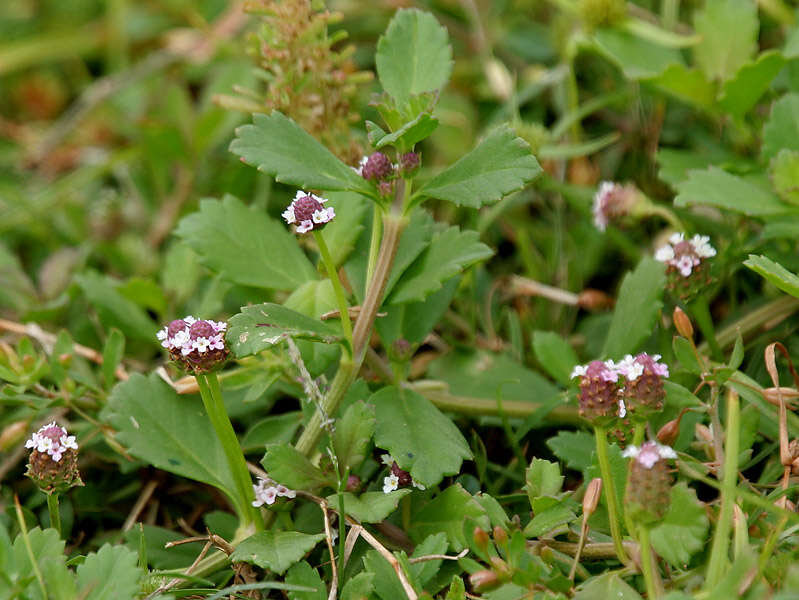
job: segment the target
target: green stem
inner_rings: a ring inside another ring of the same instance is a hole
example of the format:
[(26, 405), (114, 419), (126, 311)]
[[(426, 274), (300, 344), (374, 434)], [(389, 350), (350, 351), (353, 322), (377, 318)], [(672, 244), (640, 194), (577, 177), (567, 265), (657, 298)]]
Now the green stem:
[(679, 11), (679, 0), (662, 0), (661, 9), (661, 23), (664, 29), (671, 31), (674, 29), (678, 21)]
[(603, 491), (605, 495), (608, 510), (611, 533), (618, 560), (624, 564), (630, 562), (624, 549), (619, 518), (620, 511), (615, 488), (611, 473), (608, 451), (607, 433), (605, 427), (594, 425), (596, 441), (597, 453), (601, 476), (603, 480)]
[(705, 588), (706, 592), (711, 592), (720, 583), (729, 559), (730, 532), (732, 527), (733, 507), (736, 497), (740, 427), (740, 411), (738, 394), (730, 390), (727, 396), (727, 409), (726, 438), (723, 468), (723, 477), (721, 485), (721, 508), (714, 536), (707, 573)]
[(762, 575), (768, 562), (771, 557), (778, 540), (784, 529), (788, 521), (787, 516), (782, 516), (777, 524), (776, 528), (772, 530), (763, 547), (759, 560), (759, 573)]
[(654, 563), (650, 540), (650, 535), (649, 528), (645, 525), (641, 525), (638, 530), (638, 534), (639, 546), (641, 554), (641, 566), (647, 592), (648, 600), (653, 600), (661, 597), (656, 584), (654, 574)]
[(55, 492), (53, 493), (47, 494), (47, 501), (51, 527), (53, 527), (58, 532), (59, 538), (62, 538), (62, 529), (59, 505), (59, 494)]
[(636, 420), (634, 423), (634, 432), (633, 443), (636, 447), (640, 447), (644, 441), (645, 436), (646, 422)]
[(368, 259), (366, 277), (367, 286), (373, 277), (380, 248), (382, 236), (382, 217), (383, 211), (381, 207), (375, 203), (373, 211), (372, 226), (372, 231)]
[(349, 345), (349, 351), (352, 352), (352, 327), (349, 315), (349, 308), (343, 288), (336, 267), (323, 236), (319, 231), (313, 229), (313, 234), (320, 252), (321, 257), (333, 286), (340, 313), (340, 319), (345, 337)]
[(263, 522), (258, 511), (252, 505), (254, 495), (252, 481), (239, 442), (226, 411), (216, 373), (196, 374), (195, 376), (206, 411), (224, 451), (236, 488), (235, 492), (229, 489), (228, 492), (234, 500), (234, 504), (241, 520), (241, 527), (258, 531), (263, 529)]
[(650, 202), (644, 211), (647, 216), (660, 216), (670, 224), (674, 228), (678, 231), (684, 231), (685, 227), (678, 217), (669, 209), (667, 207), (656, 204)]

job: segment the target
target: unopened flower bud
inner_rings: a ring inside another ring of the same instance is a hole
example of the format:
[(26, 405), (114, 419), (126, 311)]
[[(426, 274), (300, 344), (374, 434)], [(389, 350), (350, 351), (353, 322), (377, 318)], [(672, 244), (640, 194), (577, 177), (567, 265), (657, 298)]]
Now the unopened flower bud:
[(367, 158), (361, 169), (361, 173), (364, 178), (368, 180), (374, 180), (379, 181), (388, 179), (394, 173), (394, 166), (388, 156), (381, 152), (376, 152)]
[(601, 496), (602, 484), (602, 478), (593, 478), (587, 488), (584, 496), (582, 505), (583, 507), (583, 513), (586, 518), (590, 517), (595, 511), (598, 505)]
[(0, 434), (0, 451), (6, 452), (11, 448), (17, 446), (22, 440), (29, 427), (29, 423), (23, 420), (12, 423), (5, 427)]
[(602, 425), (609, 423), (618, 415), (619, 408), (618, 399), (619, 389), (617, 384), (618, 374), (612, 361), (603, 362), (596, 360), (586, 365), (579, 365), (572, 371), (571, 378), (580, 376), (579, 415), (597, 424)]
[(665, 392), (662, 378), (669, 376), (668, 366), (663, 363), (659, 363), (660, 355), (649, 355), (645, 353), (641, 353), (634, 357), (627, 355), (617, 366), (618, 372), (624, 376), (626, 380), (621, 394), (628, 414), (631, 419), (640, 421), (645, 420), (653, 413), (662, 411)]
[(508, 542), (508, 536), (506, 530), (498, 525), (493, 528), (493, 538), (496, 543), (501, 546), (505, 546)]
[(678, 333), (683, 337), (689, 339), (693, 339), (694, 331), (690, 319), (680, 307), (675, 307), (673, 314), (673, 322)]
[(498, 576), (492, 570), (479, 570), (469, 576), (469, 581), (472, 588), (475, 592), (483, 592), (494, 588), (498, 586), (500, 582)]
[(400, 172), (404, 175), (413, 173), (420, 165), (420, 157), (418, 153), (414, 152), (408, 152), (401, 155), (399, 159), (399, 164)]
[(501, 582), (509, 581), (513, 574), (511, 569), (507, 562), (498, 556), (493, 556), (488, 559)]
[(679, 435), (681, 419), (687, 411), (685, 407), (676, 418), (663, 425), (656, 435), (658, 441), (663, 444), (673, 446)]
[(625, 495), (625, 512), (636, 522), (646, 525), (655, 523), (663, 519), (668, 511), (670, 504), (671, 481), (666, 460), (670, 458), (676, 458), (676, 453), (669, 447), (661, 445), (653, 441), (643, 443), (642, 447), (631, 446), (626, 449), (622, 456), (634, 458), (629, 465), (628, 480)]
[(346, 490), (348, 492), (356, 492), (360, 489), (361, 485), (361, 479), (356, 475), (349, 475), (347, 479)]
[(489, 537), (486, 531), (478, 526), (474, 528), (473, 535), (473, 540), (476, 547), (483, 553), (487, 553), (488, 549), (489, 541)]
[(634, 213), (638, 205), (644, 201), (644, 197), (634, 185), (623, 185), (613, 182), (606, 181), (601, 183), (597, 192), (594, 197), (593, 208), (594, 225), (601, 231), (605, 231), (609, 223), (618, 221), (625, 217)]
[(394, 192), (394, 181), (380, 181), (378, 184), (378, 191), (382, 197), (387, 197), (391, 196)]
[(209, 320), (198, 320), (191, 316), (187, 316), (183, 319), (174, 320), (156, 334), (163, 346), (168, 349), (171, 358), (187, 371), (195, 373), (204, 373), (214, 370), (223, 364), (229, 354), (224, 337), (227, 325), (223, 322), (217, 322)]
[(583, 290), (578, 294), (577, 303), (579, 307), (592, 312), (607, 310), (613, 307), (615, 301), (611, 296), (599, 290), (589, 288)]
[(65, 429), (53, 422), (39, 429), (25, 444), (26, 448), (32, 449), (27, 467), (26, 475), (33, 480), (42, 491), (48, 494), (61, 493), (72, 487), (83, 485), (77, 467), (77, 451), (78, 447), (74, 436), (69, 436)]

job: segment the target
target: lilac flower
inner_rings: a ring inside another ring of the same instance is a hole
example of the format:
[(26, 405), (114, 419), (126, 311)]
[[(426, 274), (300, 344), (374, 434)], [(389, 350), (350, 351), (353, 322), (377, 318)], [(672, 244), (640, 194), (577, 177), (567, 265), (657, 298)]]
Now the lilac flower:
[(259, 507), (265, 505), (272, 505), (278, 497), (285, 497), (291, 499), (296, 498), (296, 492), (283, 485), (278, 484), (269, 478), (264, 478), (258, 477), (258, 485), (253, 485), (254, 492), (256, 500), (251, 503), (255, 507)]
[(647, 469), (652, 469), (660, 460), (673, 459), (677, 458), (676, 452), (670, 447), (662, 445), (654, 441), (647, 441), (640, 448), (636, 446), (632, 445), (628, 447), (623, 451), (622, 455), (627, 458), (634, 458), (638, 464)]
[(331, 207), (326, 208), (322, 205), (329, 200), (308, 192), (298, 191), (294, 199), (287, 209), (281, 214), (288, 224), (297, 224), (296, 231), (301, 234), (305, 233), (314, 229), (319, 229), (335, 217), (335, 210)]
[(669, 370), (667, 364), (656, 362), (661, 359), (661, 355), (657, 354), (651, 356), (646, 353), (642, 353), (634, 357), (628, 354), (616, 365), (618, 373), (622, 374), (629, 382), (635, 381), (646, 371), (662, 377), (669, 377)]
[(662, 410), (665, 397), (665, 390), (662, 378), (670, 376), (667, 364), (658, 362), (660, 355), (650, 355), (646, 353), (640, 353), (634, 357), (630, 355), (625, 356), (617, 365), (617, 370), (626, 380), (622, 389), (621, 394), (631, 418), (637, 421), (647, 420), (651, 414)]
[(371, 155), (361, 160), (358, 171), (361, 176), (368, 180), (382, 181), (387, 179), (393, 175), (396, 168), (387, 155), (381, 152), (376, 152)]
[(182, 319), (174, 320), (156, 334), (163, 347), (169, 350), (171, 358), (188, 370), (198, 372), (205, 372), (222, 363), (229, 353), (226, 347), (224, 336), (227, 326), (225, 322), (218, 322), (210, 320), (198, 320), (191, 316), (187, 316)]
[(382, 454), (381, 461), (390, 468), (390, 474), (384, 478), (383, 485), (383, 489), (384, 493), (389, 493), (401, 487), (411, 485), (416, 488), (422, 490), (426, 489), (424, 485), (414, 480), (408, 472), (400, 468), (400, 467), (390, 454)]
[(571, 378), (580, 377), (580, 391), (578, 397), (580, 415), (598, 424), (607, 424), (618, 416), (621, 407), (618, 402), (620, 389), (618, 385), (619, 372), (617, 366), (612, 360), (604, 361), (595, 360), (585, 365), (577, 365), (572, 372)]
[(657, 250), (655, 254), (655, 259), (666, 264), (677, 271), (684, 277), (689, 277), (695, 268), (699, 267), (703, 260), (716, 255), (716, 250), (710, 245), (708, 236), (696, 235), (689, 240), (684, 240), (684, 233), (676, 233), (671, 235), (668, 243)]
[(79, 486), (83, 485), (77, 468), (78, 448), (75, 437), (68, 435), (66, 430), (53, 422), (44, 426), (34, 433), (30, 439), (26, 441), (25, 447), (32, 450), (28, 462), (26, 475), (32, 479), (42, 491), (48, 494), (63, 492), (74, 486)]
[(595, 226), (601, 231), (605, 231), (610, 221), (617, 220), (632, 213), (637, 203), (641, 200), (642, 196), (638, 190), (632, 185), (622, 185), (614, 182), (604, 181), (600, 185), (593, 199), (593, 214)]
[(65, 452), (69, 449), (78, 450), (75, 436), (68, 436), (65, 428), (56, 425), (55, 421), (36, 431), (24, 446), (27, 448), (33, 448), (38, 452), (48, 454), (53, 461), (59, 462)]

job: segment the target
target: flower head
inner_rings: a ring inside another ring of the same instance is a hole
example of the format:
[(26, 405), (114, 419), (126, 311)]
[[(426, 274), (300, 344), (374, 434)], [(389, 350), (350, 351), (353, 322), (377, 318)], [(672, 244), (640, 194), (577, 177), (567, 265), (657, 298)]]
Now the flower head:
[(296, 231), (301, 234), (315, 229), (319, 229), (332, 220), (335, 216), (335, 210), (331, 207), (326, 208), (322, 205), (329, 201), (315, 194), (298, 191), (295, 198), (286, 210), (281, 214), (287, 223), (297, 225)]
[(253, 484), (253, 488), (256, 500), (251, 503), (255, 507), (259, 507), (265, 505), (273, 505), (278, 497), (285, 497), (291, 499), (296, 498), (296, 492), (283, 485), (278, 484), (271, 479), (259, 477), (257, 485)]
[(710, 245), (708, 236), (695, 235), (687, 241), (683, 233), (675, 233), (670, 236), (668, 243), (657, 250), (655, 254), (655, 259), (667, 265), (666, 272), (668, 281), (667, 286), (675, 295), (684, 300), (689, 298), (698, 293), (711, 282), (708, 259), (716, 255), (716, 250)]
[(619, 372), (617, 366), (612, 360), (604, 361), (595, 360), (585, 365), (577, 365), (571, 373), (571, 378), (580, 377), (580, 390), (578, 398), (581, 416), (598, 423), (606, 423), (618, 416), (621, 406), (619, 402), (619, 388), (618, 384)]
[(30, 439), (26, 441), (25, 447), (32, 450), (29, 461), (27, 475), (37, 483), (41, 489), (47, 493), (60, 492), (76, 485), (83, 485), (77, 469), (77, 451), (78, 447), (75, 436), (68, 435), (66, 430), (53, 422), (44, 426), (34, 433)]
[(161, 345), (169, 351), (171, 358), (177, 362), (187, 370), (198, 373), (207, 372), (220, 365), (227, 358), (229, 351), (226, 346), (224, 337), (227, 326), (225, 322), (217, 322), (210, 320), (198, 320), (191, 316), (187, 316), (182, 319), (174, 320), (157, 333), (157, 338), (161, 341)]
[(678, 457), (673, 449), (653, 441), (647, 441), (639, 448), (635, 446), (628, 446), (623, 453), (624, 457), (634, 458), (629, 465), (628, 480), (625, 496), (625, 511), (637, 522), (649, 524), (659, 521), (667, 514), (670, 503), (670, 480), (666, 460)]
[(382, 462), (389, 467), (390, 471), (389, 475), (384, 478), (384, 482), (383, 489), (384, 493), (388, 493), (402, 487), (410, 485), (424, 491), (425, 486), (413, 479), (410, 473), (400, 468), (396, 461), (388, 454), (384, 454), (380, 456)]
[(640, 192), (632, 185), (622, 185), (614, 182), (604, 181), (600, 185), (593, 199), (593, 211), (594, 224), (599, 230), (604, 232), (611, 221), (617, 220), (632, 213), (641, 198)]
[(360, 166), (360, 174), (367, 180), (383, 181), (389, 178), (394, 174), (395, 166), (388, 157), (388, 156), (381, 152), (376, 152), (361, 161)]
[(665, 391), (662, 378), (669, 376), (668, 366), (664, 363), (659, 363), (660, 355), (650, 355), (646, 353), (641, 353), (634, 357), (627, 355), (617, 364), (618, 372), (626, 378), (621, 394), (631, 418), (635, 420), (646, 420), (651, 413), (662, 411)]
[(647, 441), (640, 448), (636, 446), (632, 445), (626, 448), (622, 455), (626, 458), (634, 458), (636, 462), (646, 469), (652, 469), (659, 461), (669, 459), (677, 459), (677, 454), (670, 446), (665, 446), (654, 441)]

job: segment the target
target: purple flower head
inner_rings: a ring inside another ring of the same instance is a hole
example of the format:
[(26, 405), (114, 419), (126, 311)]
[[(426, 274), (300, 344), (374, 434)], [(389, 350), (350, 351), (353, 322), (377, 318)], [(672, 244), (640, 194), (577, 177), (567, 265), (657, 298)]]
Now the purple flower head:
[(416, 170), (420, 164), (420, 157), (418, 153), (412, 152), (402, 154), (399, 158), (399, 167), (402, 173), (410, 173)]
[(580, 409), (580, 415), (599, 424), (608, 423), (618, 416), (620, 410), (618, 381), (619, 373), (614, 362), (610, 360), (604, 362), (596, 360), (586, 365), (578, 365), (572, 370), (571, 378), (580, 377), (580, 391), (578, 397)]
[(653, 441), (647, 441), (639, 448), (635, 446), (629, 446), (623, 451), (623, 456), (633, 458), (629, 465), (628, 478), (625, 496), (625, 511), (636, 523), (651, 524), (662, 520), (668, 512), (670, 504), (670, 491), (671, 483), (666, 460), (678, 457), (673, 449)]
[(381, 152), (375, 152), (362, 162), (360, 168), (360, 173), (365, 179), (378, 181), (385, 180), (394, 174), (395, 167), (387, 155)]
[(704, 259), (716, 256), (716, 251), (709, 243), (709, 236), (695, 235), (691, 240), (685, 240), (683, 233), (674, 233), (669, 239), (669, 243), (656, 250), (655, 259), (666, 264), (678, 272), (684, 277), (689, 277), (694, 269), (700, 265)]
[(659, 363), (660, 355), (649, 355), (643, 352), (634, 357), (628, 355), (618, 363), (618, 371), (626, 378), (622, 391), (622, 397), (632, 420), (646, 420), (652, 413), (662, 411), (665, 395), (665, 391), (662, 378), (669, 376), (668, 366), (663, 363)]
[(328, 200), (311, 193), (307, 193), (300, 191), (295, 194), (295, 198), (286, 210), (281, 214), (287, 223), (297, 225), (296, 232), (302, 234), (315, 229), (320, 229), (335, 217), (335, 210), (331, 207), (326, 208), (322, 205), (328, 201)]
[(187, 316), (183, 319), (173, 321), (157, 333), (157, 337), (161, 342), (162, 346), (169, 350), (171, 358), (177, 362), (187, 370), (198, 373), (207, 372), (222, 364), (229, 354), (224, 337), (227, 325), (223, 322), (217, 322), (210, 320), (198, 320), (191, 316)]
[(44, 426), (37, 431), (32, 436), (26, 443), (26, 448), (32, 448), (41, 453), (45, 453), (49, 455), (53, 461), (59, 462), (65, 452), (69, 449), (78, 450), (75, 436), (67, 436), (67, 430), (53, 422)]
[(78, 447), (75, 436), (68, 435), (66, 430), (53, 422), (44, 426), (34, 433), (30, 439), (26, 441), (25, 447), (31, 449), (26, 475), (36, 482), (42, 491), (49, 494), (64, 491), (76, 485), (83, 485), (77, 469), (77, 453)]
[(259, 507), (265, 505), (273, 505), (278, 497), (285, 497), (291, 499), (296, 498), (296, 492), (283, 485), (275, 483), (271, 478), (264, 478), (258, 477), (258, 485), (253, 485), (254, 494), (256, 499), (251, 503), (255, 507)]

